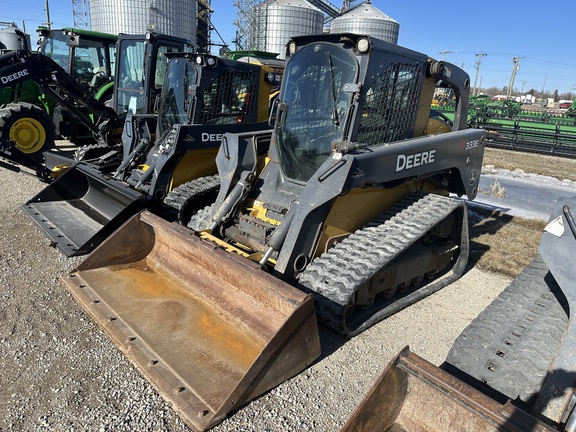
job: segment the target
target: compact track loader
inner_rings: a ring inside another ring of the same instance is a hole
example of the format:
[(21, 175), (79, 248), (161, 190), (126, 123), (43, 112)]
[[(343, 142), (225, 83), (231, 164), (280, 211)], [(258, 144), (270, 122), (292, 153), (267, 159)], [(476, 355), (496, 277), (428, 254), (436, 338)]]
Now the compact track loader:
[[(468, 75), (455, 66), (371, 37), (348, 34), (330, 34), (293, 38), (288, 45), (288, 54), (274, 116), (274, 130), (224, 135), (216, 160), (219, 176), (216, 200), (207, 204), (206, 191), (216, 189), (206, 178), (190, 181), (188, 228), (145, 211), (136, 215), (93, 251), (84, 263), (62, 279), (70, 291), (193, 428), (202, 430), (217, 423), (231, 410), (298, 372), (318, 356), (318, 334), (310, 322), (317, 318), (349, 337), (461, 276), (467, 260), (468, 240), (465, 202), (449, 197), (449, 193), (476, 197), (484, 145), (484, 131), (465, 129), (469, 83)], [(452, 124), (429, 109), (435, 87), (439, 81), (454, 88), (458, 107)], [(261, 339), (255, 362), (259, 375), (275, 377), (264, 385), (241, 374), (234, 376), (211, 368), (244, 369), (244, 353), (254, 353), (244, 337)], [(254, 389), (242, 399), (234, 398), (236, 384)], [(259, 143), (271, 138), (268, 157), (260, 157)], [(214, 375), (202, 380), (195, 376), (206, 367)], [(236, 355), (211, 348), (222, 343)], [(167, 370), (149, 366), (153, 358)], [(171, 329), (187, 328), (184, 337)], [(178, 358), (190, 359), (183, 370)], [(197, 408), (198, 399), (204, 400), (206, 408)], [(173, 379), (174, 370), (183, 383)]]
[[(23, 206), (24, 211), (35, 221), (61, 251), (68, 256), (83, 255), (91, 251), (131, 216), (144, 208), (151, 208), (168, 219), (174, 219), (185, 212), (184, 206), (175, 199), (175, 193), (166, 196), (180, 185), (194, 179), (216, 174), (215, 158), (223, 133), (263, 129), (267, 127), (270, 99), (278, 85), (281, 69), (280, 65), (271, 66), (231, 60), (205, 55), (180, 53), (167, 55), (171, 58), (166, 68), (164, 85), (157, 114), (139, 114), (130, 108), (124, 126), (121, 151), (110, 151), (110, 147), (104, 147), (105, 152), (92, 160), (78, 163)], [(120, 106), (134, 105), (140, 96), (129, 96), (130, 90), (121, 86), (119, 90)], [(264, 154), (268, 147), (268, 140), (260, 144), (260, 152)]]
[(454, 343), (444, 364), (439, 368), (406, 349), (391, 362), (350, 419), (343, 431), (403, 430), (424, 431), (572, 431), (576, 430), (575, 399), (576, 377), (576, 327), (571, 310), (576, 302), (576, 268), (573, 263), (576, 250), (576, 223), (574, 219), (576, 196), (559, 199), (540, 242), (539, 255), (461, 334)]

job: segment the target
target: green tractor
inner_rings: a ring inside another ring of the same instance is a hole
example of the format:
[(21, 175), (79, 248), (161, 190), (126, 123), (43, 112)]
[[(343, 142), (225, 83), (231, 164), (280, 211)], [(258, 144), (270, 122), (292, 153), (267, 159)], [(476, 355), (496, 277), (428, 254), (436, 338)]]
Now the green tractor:
[[(160, 95), (168, 53), (192, 51), (192, 43), (184, 39), (152, 32), (139, 35), (119, 35), (116, 42), (107, 44), (107, 50), (94, 50), (91, 55), (82, 53), (79, 48), (86, 40), (82, 34), (67, 32), (64, 44), (58, 43), (57, 33), (49, 33), (41, 43), (42, 47), (39, 53), (32, 53), (28, 50), (16, 50), (0, 55), (0, 89), (5, 88), (13, 91), (28, 81), (33, 81), (41, 90), (35, 104), (27, 102), (9, 103), (4, 109), (0, 109), (0, 152), (2, 156), (18, 164), (43, 172), (42, 166), (45, 156), (57, 152), (47, 152), (53, 145), (55, 136), (60, 136), (79, 146), (74, 153), (86, 156), (87, 149), (99, 147), (92, 152), (108, 151), (107, 146), (120, 143), (123, 124), (127, 114), (146, 114), (153, 113), (157, 96)], [(67, 57), (63, 45), (68, 46), (70, 51)], [(32, 141), (29, 145), (23, 145), (22, 140)], [(89, 64), (88, 59), (101, 61)], [(68, 164), (69, 155), (62, 155)], [(18, 155), (9, 148), (14, 146)]]
[[(55, 138), (61, 136), (76, 144), (82, 144), (93, 140), (93, 135), (87, 127), (72, 119), (69, 113), (51, 97), (46, 94), (34, 80), (26, 80), (0, 90), (0, 138), (15, 142), (18, 149), (32, 158), (40, 160), (43, 152), (53, 147)], [(78, 29), (68, 28), (54, 30), (40, 27), (38, 31), (39, 52), (51, 58), (60, 66), (92, 96), (96, 99), (104, 102), (112, 98), (114, 82), (114, 65), (117, 36), (108, 34)], [(21, 34), (22, 44), (2, 44), (14, 36), (8, 32), (4, 33), (0, 32), (0, 46), (7, 45), (6, 53), (12, 50), (31, 50), (29, 35)]]

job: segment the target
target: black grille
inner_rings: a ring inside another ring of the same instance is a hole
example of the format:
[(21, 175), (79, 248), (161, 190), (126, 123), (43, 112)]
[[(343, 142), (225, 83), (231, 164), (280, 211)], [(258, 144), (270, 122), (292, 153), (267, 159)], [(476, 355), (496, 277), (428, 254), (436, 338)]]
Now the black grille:
[(250, 72), (232, 72), (222, 74), (208, 86), (203, 93), (200, 120), (200, 124), (232, 124), (256, 120), (257, 84), (257, 74)]
[(376, 76), (371, 87), (367, 91), (363, 108), (357, 139), (361, 143), (372, 144), (392, 142), (411, 137), (416, 117), (421, 86), (421, 78), (422, 68), (420, 63), (413, 64), (397, 63), (389, 66), (381, 73)]

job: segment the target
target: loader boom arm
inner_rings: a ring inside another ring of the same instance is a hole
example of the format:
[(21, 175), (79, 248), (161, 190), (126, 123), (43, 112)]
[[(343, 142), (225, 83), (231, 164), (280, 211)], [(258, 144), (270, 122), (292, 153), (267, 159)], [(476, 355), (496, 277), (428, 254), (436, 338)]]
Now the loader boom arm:
[(115, 111), (94, 98), (85, 90), (61, 67), (52, 59), (44, 55), (23, 50), (19, 50), (0, 56), (0, 88), (12, 86), (27, 80), (33, 80), (48, 94), (64, 107), (78, 120), (84, 124), (96, 135), (101, 135), (104, 131), (92, 122), (89, 117), (82, 113), (74, 103), (74, 101), (90, 109), (90, 111), (105, 120), (116, 119)]

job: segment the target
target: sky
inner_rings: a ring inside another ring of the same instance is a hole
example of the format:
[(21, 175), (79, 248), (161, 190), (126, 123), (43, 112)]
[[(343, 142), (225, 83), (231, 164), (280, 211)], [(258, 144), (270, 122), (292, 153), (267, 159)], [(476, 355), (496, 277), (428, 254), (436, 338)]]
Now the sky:
[[(557, 90), (560, 94), (569, 92), (576, 93), (576, 47), (574, 43), (573, 24), (576, 17), (576, 0), (555, 0), (544, 2), (514, 0), (452, 1), (435, 2), (419, 0), (371, 0), (374, 6), (400, 24), (398, 44), (437, 59), (443, 59), (461, 67), (470, 75), (472, 86), (475, 79), (477, 54), (483, 53), (478, 75), (477, 87), (508, 87), (514, 66), (513, 57), (520, 58), (514, 85), (516, 91), (526, 93), (533, 88), (536, 92)], [(24, 21), (26, 30), (30, 33), (35, 33), (35, 28), (46, 21), (45, 0), (2, 0), (0, 11), (0, 21), (15, 22), (21, 29)], [(236, 10), (233, 0), (211, 0), (213, 24), (226, 43), (234, 50)], [(72, 0), (48, 0), (52, 27), (73, 26)], [(212, 33), (213, 42), (220, 42), (219, 35)], [(332, 1), (336, 7), (341, 5)]]

